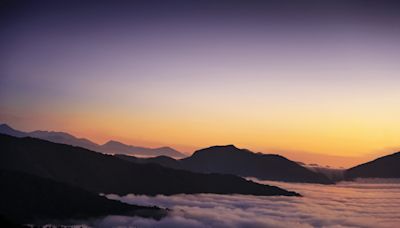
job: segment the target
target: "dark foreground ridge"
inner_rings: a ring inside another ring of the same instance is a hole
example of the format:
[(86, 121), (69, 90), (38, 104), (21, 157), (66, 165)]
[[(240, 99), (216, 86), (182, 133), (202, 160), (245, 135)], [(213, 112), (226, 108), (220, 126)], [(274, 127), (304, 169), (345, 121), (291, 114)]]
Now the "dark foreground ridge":
[(259, 184), (234, 175), (220, 174), (204, 174), (168, 168), (155, 164), (138, 164), (122, 160), (116, 157), (95, 152), (78, 147), (55, 143), (33, 138), (18, 138), (0, 134), (0, 168), (19, 171), (65, 183), (96, 193), (112, 193), (120, 195), (124, 195), (129, 193), (151, 195), (161, 194), (168, 195), (184, 193), (188, 194), (199, 193), (233, 194), (270, 195), (298, 196), (300, 194), (272, 186)]
[(79, 188), (62, 183), (28, 174), (19, 172), (4, 170), (0, 170), (0, 181), (1, 185), (0, 192), (0, 215), (14, 222), (22, 224), (31, 223), (36, 223), (60, 220), (85, 219), (109, 215), (123, 215), (149, 217), (155, 219), (160, 219), (166, 215), (166, 211), (156, 207), (148, 207), (131, 205), (108, 199), (97, 194), (86, 191)]
[(324, 175), (312, 171), (302, 166), (297, 163), (279, 155), (269, 154), (255, 153), (245, 149), (239, 149), (232, 145), (225, 146), (214, 146), (196, 151), (192, 156), (179, 160), (164, 156), (152, 158), (139, 158), (120, 155), (115, 155), (122, 159), (138, 163), (156, 163), (170, 168), (181, 169), (204, 173), (214, 173), (231, 174), (246, 177), (255, 177), (259, 179), (266, 180), (309, 183), (332, 184), (334, 183)]

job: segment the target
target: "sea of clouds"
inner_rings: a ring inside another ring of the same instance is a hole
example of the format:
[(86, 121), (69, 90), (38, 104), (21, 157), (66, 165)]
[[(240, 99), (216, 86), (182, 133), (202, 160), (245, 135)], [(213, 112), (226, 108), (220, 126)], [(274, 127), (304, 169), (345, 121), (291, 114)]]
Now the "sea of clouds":
[(121, 197), (114, 195), (107, 195), (108, 198), (122, 201), (127, 203), (143, 205), (154, 205), (172, 209), (170, 215), (159, 221), (137, 217), (115, 216), (109, 216), (91, 223), (92, 226), (101, 227), (300, 227), (391, 227), (400, 227), (400, 181), (381, 181), (377, 180), (369, 181), (364, 180), (355, 182), (342, 182), (336, 185), (299, 184), (265, 181), (258, 182), (275, 185), (301, 193), (305, 197), (261, 196), (231, 195), (201, 194), (191, 195), (182, 194), (171, 196), (160, 195), (153, 197), (132, 194)]

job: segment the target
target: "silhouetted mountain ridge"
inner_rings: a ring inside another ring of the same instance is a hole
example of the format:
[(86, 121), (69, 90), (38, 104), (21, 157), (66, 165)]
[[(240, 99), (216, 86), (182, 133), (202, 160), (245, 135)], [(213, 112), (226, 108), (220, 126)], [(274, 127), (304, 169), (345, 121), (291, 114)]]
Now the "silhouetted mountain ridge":
[(214, 146), (196, 151), (192, 156), (179, 160), (175, 160), (171, 158), (160, 157), (150, 158), (132, 158), (122, 155), (118, 155), (119, 158), (138, 163), (156, 163), (170, 168), (181, 169), (204, 173), (214, 173), (231, 174), (246, 177), (255, 177), (259, 179), (292, 182), (304, 182), (311, 183), (332, 184), (333, 182), (323, 175), (312, 171), (280, 155), (274, 154), (269, 154), (255, 153), (246, 149), (240, 149), (231, 144), (224, 146)]
[(24, 137), (28, 136), (28, 134), (24, 132), (16, 130), (10, 127), (9, 125), (5, 124), (0, 124), (0, 133), (13, 136), (18, 137)]
[(83, 148), (50, 142), (34, 138), (18, 138), (0, 134), (0, 168), (24, 172), (62, 182), (82, 188), (88, 191), (99, 193), (112, 193), (122, 195), (131, 193), (136, 194), (154, 195), (159, 194), (169, 195), (183, 193), (191, 194), (195, 193), (238, 194), (267, 195), (278, 195), (297, 196), (297, 193), (291, 192), (272, 186), (258, 184), (233, 175), (215, 174), (203, 174), (167, 168), (156, 164), (138, 164), (125, 161), (113, 156), (94, 152)]
[(365, 178), (400, 178), (400, 151), (392, 154), (381, 157), (374, 160), (354, 167), (347, 170), (346, 169), (345, 176), (346, 179)]

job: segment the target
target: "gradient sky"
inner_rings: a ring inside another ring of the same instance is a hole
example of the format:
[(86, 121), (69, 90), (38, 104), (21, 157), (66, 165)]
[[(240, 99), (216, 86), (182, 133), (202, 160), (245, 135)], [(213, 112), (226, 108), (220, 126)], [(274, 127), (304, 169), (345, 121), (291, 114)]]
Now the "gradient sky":
[(198, 148), (219, 144), (232, 144), (258, 151), (284, 154), (293, 159), (337, 166), (348, 166), (367, 156), (392, 152), (400, 147), (400, 7), (393, 1), (220, 1), (148, 1), (138, 3), (121, 1), (11, 1), (1, 4), (0, 38), (0, 121), (22, 130), (51, 130), (64, 131), (102, 143), (110, 139), (120, 140), (126, 143), (151, 147), (168, 145), (189, 153)]

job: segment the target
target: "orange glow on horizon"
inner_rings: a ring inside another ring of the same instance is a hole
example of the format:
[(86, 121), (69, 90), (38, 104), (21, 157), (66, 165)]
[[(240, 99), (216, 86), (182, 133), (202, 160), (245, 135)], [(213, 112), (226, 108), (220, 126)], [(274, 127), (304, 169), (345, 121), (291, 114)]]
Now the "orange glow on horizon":
[(379, 117), (380, 112), (370, 112), (363, 115), (357, 115), (364, 111), (359, 106), (356, 114), (355, 109), (340, 113), (335, 113), (331, 111), (321, 114), (298, 109), (295, 118), (289, 110), (277, 110), (269, 113), (265, 110), (258, 112), (238, 111), (228, 115), (229, 109), (225, 112), (205, 113), (193, 113), (164, 113), (162, 118), (156, 116), (123, 112), (96, 113), (97, 110), (62, 111), (55, 113), (53, 117), (31, 116), (38, 121), (27, 129), (15, 123), (16, 129), (31, 130), (51, 130), (68, 132), (78, 137), (87, 138), (97, 143), (102, 144), (111, 139), (120, 141), (127, 144), (150, 147), (170, 146), (189, 155), (197, 149), (214, 145), (234, 144), (240, 148), (246, 148), (255, 152), (272, 153), (282, 154), (290, 159), (307, 163), (315, 163), (337, 167), (348, 167), (373, 159), (375, 155), (395, 152), (394, 148), (399, 146), (400, 124), (394, 124), (400, 111), (397, 107), (392, 114)]

